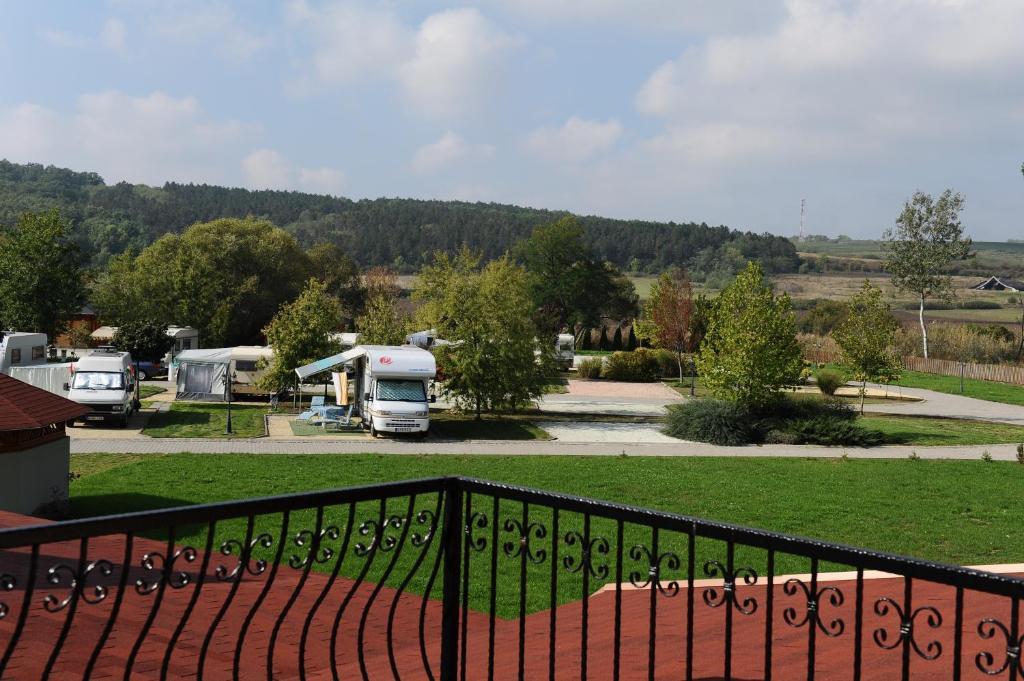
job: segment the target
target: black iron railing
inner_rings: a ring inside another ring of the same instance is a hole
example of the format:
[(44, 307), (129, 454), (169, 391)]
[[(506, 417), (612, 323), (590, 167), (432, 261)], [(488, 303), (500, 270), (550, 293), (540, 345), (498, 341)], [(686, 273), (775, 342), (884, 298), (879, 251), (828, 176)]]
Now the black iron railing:
[(670, 514), (471, 479), (442, 478), (197, 506), (0, 530), (0, 678), (395, 679), (804, 679), (1015, 678), (1023, 674), (1019, 606), (1024, 584), (1020, 579)]

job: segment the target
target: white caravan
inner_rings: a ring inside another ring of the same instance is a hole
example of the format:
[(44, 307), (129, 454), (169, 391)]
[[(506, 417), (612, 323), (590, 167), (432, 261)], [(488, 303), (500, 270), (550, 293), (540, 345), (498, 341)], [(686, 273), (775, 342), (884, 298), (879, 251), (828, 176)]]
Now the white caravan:
[(0, 372), (8, 373), (8, 368), (45, 365), (47, 361), (46, 357), (47, 335), (43, 333), (15, 332), (7, 332), (0, 340)]
[[(415, 346), (367, 346), (355, 346), (347, 351), (296, 369), (300, 381), (314, 375), (343, 365), (352, 369), (355, 392), (355, 407), (362, 420), (363, 427), (376, 437), (378, 433), (415, 433), (425, 438), (429, 430), (429, 405), (437, 399), (429, 394), (429, 384), (436, 374), (436, 364), (432, 353)], [(336, 401), (339, 406), (348, 404), (347, 381), (335, 380)]]
[(130, 353), (108, 349), (100, 349), (91, 353), (74, 363), (70, 381), (64, 386), (68, 393), (68, 399), (88, 407), (92, 410), (82, 418), (87, 422), (113, 421), (121, 427), (126, 427), (129, 417), (138, 407), (135, 401), (135, 382), (134, 369)]

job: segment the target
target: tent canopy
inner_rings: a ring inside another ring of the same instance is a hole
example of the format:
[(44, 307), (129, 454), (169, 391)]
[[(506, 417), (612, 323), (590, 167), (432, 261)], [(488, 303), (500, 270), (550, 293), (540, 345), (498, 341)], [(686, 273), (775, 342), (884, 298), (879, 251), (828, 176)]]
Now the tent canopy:
[(232, 348), (213, 348), (181, 351), (174, 359), (176, 390), (176, 399), (211, 401), (225, 401), (227, 388), (227, 375), (231, 358)]

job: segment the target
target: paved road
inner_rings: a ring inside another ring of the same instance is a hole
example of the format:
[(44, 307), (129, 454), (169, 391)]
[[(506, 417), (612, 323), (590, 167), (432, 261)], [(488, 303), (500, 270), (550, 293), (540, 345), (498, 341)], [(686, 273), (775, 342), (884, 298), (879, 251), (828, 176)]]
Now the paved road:
[(865, 411), (877, 413), (938, 416), (955, 418), (983, 420), (1024, 426), (1024, 407), (937, 392), (928, 390), (868, 384), (869, 387), (920, 399), (920, 402), (893, 402), (889, 404), (871, 404), (865, 406)]

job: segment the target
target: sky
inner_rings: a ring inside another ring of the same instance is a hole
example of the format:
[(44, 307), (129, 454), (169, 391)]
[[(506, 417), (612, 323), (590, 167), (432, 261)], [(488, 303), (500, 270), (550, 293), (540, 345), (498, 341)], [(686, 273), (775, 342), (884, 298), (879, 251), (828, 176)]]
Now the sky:
[(964, 224), (976, 240), (1024, 239), (1024, 0), (485, 0), (475, 3), (314, 0), (267, 1), (117, 0), (26, 2), (0, 0), (0, 158), (98, 172), (109, 184), (123, 180), (158, 185), (171, 181), (308, 191), (356, 198), (403, 197), (493, 201), (622, 218), (691, 221), (790, 235), (798, 233), (801, 199), (806, 199), (805, 232), (877, 239), (915, 190), (937, 194), (949, 186), (967, 196)]

